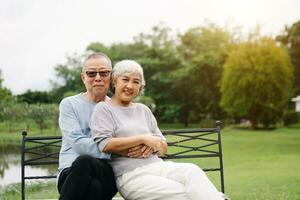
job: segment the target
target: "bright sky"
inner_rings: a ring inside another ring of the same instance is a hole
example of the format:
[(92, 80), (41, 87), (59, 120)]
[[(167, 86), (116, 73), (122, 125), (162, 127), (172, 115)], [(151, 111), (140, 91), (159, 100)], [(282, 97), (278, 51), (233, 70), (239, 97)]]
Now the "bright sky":
[(4, 81), (4, 86), (8, 87), (14, 94), (24, 93), (27, 89), (36, 90), (50, 90), (49, 80), (54, 78), (54, 67), (58, 64), (64, 63), (66, 54), (78, 53), (82, 54), (89, 43), (98, 41), (107, 45), (117, 42), (131, 42), (132, 38), (141, 32), (149, 33), (152, 27), (162, 22), (175, 31), (183, 32), (192, 27), (203, 25), (206, 19), (221, 26), (243, 26), (245, 32), (253, 29), (257, 24), (261, 25), (262, 34), (275, 35), (281, 32), (285, 25), (291, 25), (300, 19), (300, 1), (296, 0), (212, 0), (208, 1), (198, 0), (96, 0), (1, 0), (0, 13), (0, 67)]

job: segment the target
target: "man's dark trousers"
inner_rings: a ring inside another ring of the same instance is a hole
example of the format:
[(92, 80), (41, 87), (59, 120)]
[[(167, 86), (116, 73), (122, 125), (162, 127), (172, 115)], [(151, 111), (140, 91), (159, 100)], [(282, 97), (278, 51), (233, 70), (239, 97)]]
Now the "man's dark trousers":
[(117, 188), (115, 182), (115, 178), (111, 166), (104, 160), (99, 159), (86, 155), (79, 156), (73, 163), (71, 167), (64, 169), (61, 173), (59, 177), (58, 184), (58, 190), (60, 194), (60, 200), (111, 200), (117, 192)]

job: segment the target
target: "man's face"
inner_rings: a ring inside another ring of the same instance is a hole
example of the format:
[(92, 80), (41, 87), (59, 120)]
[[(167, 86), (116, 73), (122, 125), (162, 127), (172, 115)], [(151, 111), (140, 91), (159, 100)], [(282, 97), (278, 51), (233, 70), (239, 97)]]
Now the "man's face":
[(111, 73), (112, 68), (109, 65), (108, 61), (104, 58), (91, 58), (85, 62), (85, 68), (84, 72), (81, 73), (81, 77), (88, 93), (93, 96), (97, 97), (104, 98), (108, 91), (110, 83)]

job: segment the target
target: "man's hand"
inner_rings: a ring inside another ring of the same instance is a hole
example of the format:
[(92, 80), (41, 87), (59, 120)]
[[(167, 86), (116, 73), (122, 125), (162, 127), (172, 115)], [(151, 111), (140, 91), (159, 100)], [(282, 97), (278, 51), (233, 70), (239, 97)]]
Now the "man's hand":
[(148, 158), (151, 154), (152, 156), (153, 150), (153, 149), (145, 145), (138, 145), (138, 146), (130, 148), (128, 151), (128, 157), (135, 158)]
[(153, 153), (154, 151), (151, 147), (147, 146), (144, 146), (143, 157), (146, 158), (150, 157)]

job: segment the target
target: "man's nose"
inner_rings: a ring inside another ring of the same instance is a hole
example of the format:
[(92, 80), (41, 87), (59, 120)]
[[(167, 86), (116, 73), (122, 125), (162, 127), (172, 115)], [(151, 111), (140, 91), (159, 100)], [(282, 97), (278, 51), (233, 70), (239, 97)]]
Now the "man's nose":
[(102, 79), (102, 77), (98, 74), (100, 73), (97, 73), (95, 79), (95, 81), (101, 81)]

